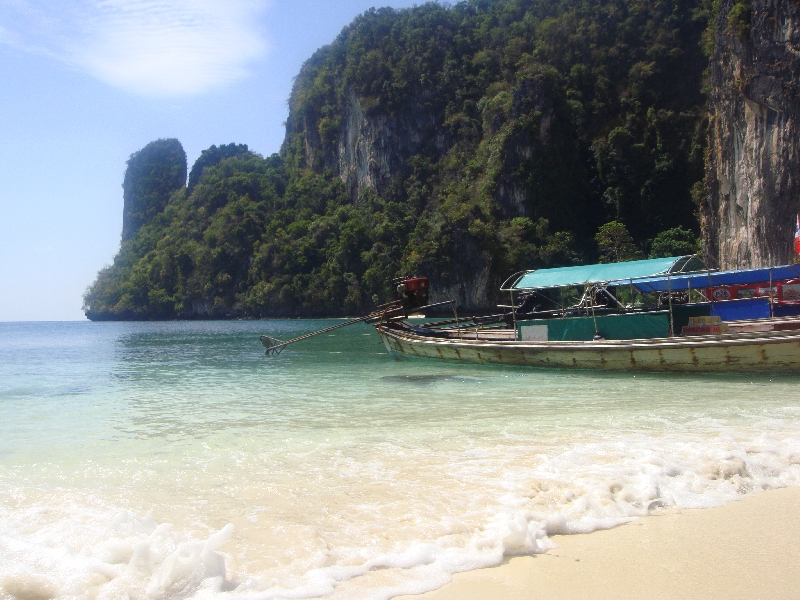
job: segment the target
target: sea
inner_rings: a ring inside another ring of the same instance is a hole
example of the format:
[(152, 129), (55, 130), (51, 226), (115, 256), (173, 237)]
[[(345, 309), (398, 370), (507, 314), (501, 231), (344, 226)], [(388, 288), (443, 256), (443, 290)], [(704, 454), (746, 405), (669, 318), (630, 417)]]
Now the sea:
[(512, 556), (551, 552), (556, 534), (589, 534), (668, 509), (716, 507), (768, 489), (800, 485), (800, 376), (638, 374), (565, 371), (460, 364), (390, 355), (373, 329), (361, 323), (288, 346), (279, 356), (265, 356), (259, 334), (286, 339), (339, 323), (331, 320), (258, 321), (131, 323), (52, 322), (0, 324), (0, 597), (4, 599), (203, 599), (258, 600), (320, 598), (379, 600), (440, 588), (457, 572), (498, 565)]

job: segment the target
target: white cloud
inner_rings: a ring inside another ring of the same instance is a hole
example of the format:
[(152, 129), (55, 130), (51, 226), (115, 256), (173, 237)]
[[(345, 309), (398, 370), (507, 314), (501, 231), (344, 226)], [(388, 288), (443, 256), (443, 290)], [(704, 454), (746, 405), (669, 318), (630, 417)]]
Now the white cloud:
[(260, 16), (266, 2), (255, 0), (77, 0), (55, 3), (27, 0), (0, 0), (0, 41), (21, 49), (59, 57), (111, 85), (146, 95), (171, 96), (196, 94), (244, 77), (249, 64), (265, 54), (266, 45), (259, 30)]

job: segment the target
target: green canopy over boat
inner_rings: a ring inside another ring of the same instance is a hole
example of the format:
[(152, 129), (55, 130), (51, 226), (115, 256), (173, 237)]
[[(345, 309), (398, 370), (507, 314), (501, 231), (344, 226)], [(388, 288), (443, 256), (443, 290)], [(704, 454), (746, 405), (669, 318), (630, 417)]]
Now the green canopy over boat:
[[(538, 289), (598, 284), (621, 280), (633, 280), (661, 275), (704, 269), (706, 267), (693, 255), (623, 262), (532, 270), (518, 276), (510, 289), (515, 290)], [(504, 285), (503, 289), (509, 290)]]

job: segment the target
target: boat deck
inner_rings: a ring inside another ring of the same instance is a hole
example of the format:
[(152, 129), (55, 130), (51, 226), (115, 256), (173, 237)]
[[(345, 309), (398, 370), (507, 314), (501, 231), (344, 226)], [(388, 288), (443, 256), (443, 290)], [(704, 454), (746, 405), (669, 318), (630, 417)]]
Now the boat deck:
[[(502, 327), (466, 327), (459, 328), (453, 327), (449, 328), (437, 329), (438, 335), (441, 339), (460, 340), (499, 341), (512, 341), (516, 339), (514, 329)], [(800, 315), (791, 317), (779, 317), (751, 320), (730, 321), (726, 322), (731, 333), (756, 333), (790, 331), (800, 330)], [(695, 334), (690, 337), (697, 337)], [(679, 338), (685, 336), (675, 336)]]
[(727, 322), (730, 331), (737, 333), (750, 333), (780, 331), (789, 331), (800, 330), (800, 317), (775, 317), (765, 319), (751, 320), (731, 321)]
[(462, 328), (459, 330), (454, 330), (448, 333), (447, 339), (453, 339), (491, 341), (515, 341), (515, 330), (506, 328)]

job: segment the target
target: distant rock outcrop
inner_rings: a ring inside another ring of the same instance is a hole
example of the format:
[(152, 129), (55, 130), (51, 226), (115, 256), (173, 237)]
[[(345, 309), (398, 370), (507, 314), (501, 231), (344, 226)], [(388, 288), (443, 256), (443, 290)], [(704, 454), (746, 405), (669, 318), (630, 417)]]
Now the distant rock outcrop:
[(132, 154), (128, 160), (123, 186), (124, 194), (122, 242), (129, 240), (137, 230), (155, 216), (163, 211), (172, 193), (184, 187), (186, 183), (187, 169), (187, 156), (181, 144), (177, 139), (161, 139), (148, 144), (139, 151)]
[(714, 39), (715, 45), (711, 68), (712, 87), (709, 102), (710, 123), (707, 174), (707, 198), (701, 208), (702, 231), (707, 254), (712, 257), (718, 256), (720, 268), (744, 268), (793, 262), (792, 242), (796, 216), (800, 208), (800, 3), (795, 0), (723, 0), (716, 22)]
[(218, 148), (215, 144), (203, 151), (200, 156), (195, 162), (189, 174), (187, 189), (187, 195), (191, 193), (196, 185), (199, 181), (205, 169), (216, 165), (224, 159), (242, 155), (248, 151), (248, 144), (239, 144), (232, 143), (228, 144), (221, 144)]

